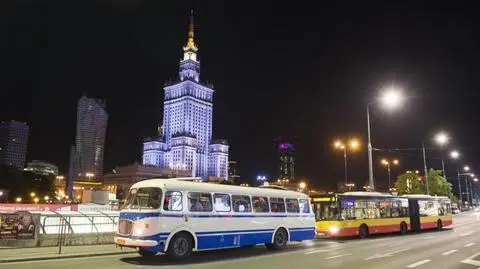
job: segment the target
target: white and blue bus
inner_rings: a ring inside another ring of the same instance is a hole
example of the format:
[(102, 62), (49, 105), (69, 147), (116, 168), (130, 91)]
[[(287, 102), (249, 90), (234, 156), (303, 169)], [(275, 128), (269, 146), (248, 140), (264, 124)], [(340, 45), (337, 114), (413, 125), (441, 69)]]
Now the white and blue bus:
[(315, 219), (307, 195), (297, 192), (271, 188), (245, 187), (217, 184), (194, 182), (190, 178), (176, 179), (154, 179), (138, 182), (132, 186), (120, 214), (115, 242), (119, 246), (137, 248), (139, 254), (143, 256), (152, 256), (162, 251), (172, 258), (177, 259), (188, 257), (193, 251), (252, 246), (259, 244), (265, 244), (268, 249), (279, 250), (285, 247), (288, 241), (298, 241), (314, 239), (315, 233)]

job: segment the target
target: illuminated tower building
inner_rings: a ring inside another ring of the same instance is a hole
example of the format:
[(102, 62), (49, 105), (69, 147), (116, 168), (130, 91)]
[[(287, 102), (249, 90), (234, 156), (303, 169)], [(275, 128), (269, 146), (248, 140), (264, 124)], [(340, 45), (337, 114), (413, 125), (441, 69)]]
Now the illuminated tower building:
[(287, 179), (292, 182), (295, 178), (294, 170), (295, 164), (294, 151), (294, 147), (291, 143), (283, 142), (279, 144), (279, 179)]
[(175, 169), (191, 171), (192, 175), (206, 179), (210, 177), (228, 179), (228, 143), (224, 140), (212, 140), (213, 86), (200, 84), (200, 63), (197, 58), (198, 49), (194, 41), (194, 35), (193, 12), (190, 19), (187, 44), (183, 48), (183, 58), (180, 62), (179, 69), (179, 80), (175, 83), (164, 86), (163, 130), (160, 137), (145, 141), (143, 149), (143, 164)]

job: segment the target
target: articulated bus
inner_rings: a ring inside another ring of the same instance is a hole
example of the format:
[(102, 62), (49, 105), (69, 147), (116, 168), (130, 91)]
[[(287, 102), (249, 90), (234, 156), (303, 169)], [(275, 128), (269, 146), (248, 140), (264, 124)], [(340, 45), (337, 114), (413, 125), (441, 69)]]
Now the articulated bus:
[(316, 230), (318, 234), (336, 237), (358, 236), (361, 238), (365, 238), (372, 234), (389, 233), (397, 232), (404, 234), (410, 231), (415, 232), (428, 229), (441, 229), (452, 224), (452, 212), (450, 199), (447, 197), (441, 197), (425, 195), (413, 195), (395, 196), (388, 194), (369, 192), (349, 192), (341, 194), (323, 195), (318, 195), (311, 197), (311, 201), (316, 218)]
[(136, 248), (139, 254), (143, 256), (152, 256), (159, 252), (164, 252), (173, 259), (180, 259), (188, 257), (192, 251), (253, 246), (257, 244), (265, 244), (267, 248), (274, 250), (284, 249), (288, 241), (312, 240), (315, 235), (315, 220), (307, 194), (280, 189), (268, 188), (244, 187), (196, 182), (192, 182), (190, 178), (181, 179), (154, 179), (138, 182), (131, 187), (124, 206), (120, 214), (117, 231), (114, 241), (119, 246)]

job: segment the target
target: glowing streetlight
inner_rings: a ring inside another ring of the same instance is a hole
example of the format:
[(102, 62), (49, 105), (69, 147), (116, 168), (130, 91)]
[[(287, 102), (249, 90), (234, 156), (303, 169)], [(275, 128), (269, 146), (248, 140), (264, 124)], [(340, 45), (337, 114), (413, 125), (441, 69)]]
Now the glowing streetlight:
[(440, 145), (441, 146), (446, 145), (449, 141), (450, 139), (446, 133), (442, 132), (438, 133), (435, 137), (435, 139), (436, 143)]
[(31, 192), (30, 195), (31, 197), (35, 197), (36, 194), (33, 192)]
[(45, 196), (44, 199), (45, 201), (49, 200), (49, 196)]
[(35, 197), (34, 200), (35, 203), (38, 203), (39, 202), (39, 198), (37, 197)]
[(15, 201), (18, 203), (22, 202), (22, 198), (20, 197), (16, 197)]
[(451, 151), (450, 154), (451, 158), (455, 159), (459, 158), (460, 154), (458, 151), (454, 150), (455, 151)]
[(405, 98), (402, 92), (394, 87), (385, 90), (378, 100), (367, 104), (366, 110), (367, 114), (367, 120), (368, 142), (368, 151), (369, 173), (369, 191), (374, 191), (375, 190), (373, 174), (373, 161), (372, 154), (373, 148), (371, 142), (371, 137), (370, 114), (370, 105), (379, 102), (385, 107), (390, 109), (394, 109), (401, 105)]
[(392, 87), (384, 91), (380, 97), (380, 102), (387, 108), (396, 108), (400, 106), (403, 102), (405, 98), (402, 92), (396, 88)]
[(299, 188), (303, 190), (304, 189), (306, 188), (306, 183), (304, 182), (300, 182), (299, 184)]
[(0, 191), (0, 196), (3, 196), (4, 192), (3, 194), (3, 191)]
[(382, 159), (381, 162), (381, 164), (387, 167), (388, 175), (388, 181), (389, 189), (391, 186), (391, 169), (390, 164), (397, 165), (399, 164), (399, 161), (397, 159), (391, 160), (393, 161), (389, 161), (386, 159)]
[(92, 177), (96, 176), (92, 173), (87, 172), (85, 175), (88, 179), (90, 181)]
[(463, 170), (464, 168), (464, 171), (469, 171), (470, 169), (470, 167), (468, 166), (464, 166)]
[(474, 178), (474, 180), (473, 178), (474, 182), (478, 182), (478, 178)]
[(334, 143), (334, 148), (338, 149), (343, 150), (344, 156), (344, 162), (345, 184), (348, 184), (348, 175), (347, 156), (347, 145), (351, 150), (355, 150), (359, 148), (360, 147), (360, 143), (358, 139), (354, 138), (352, 139), (350, 139), (346, 144), (344, 143), (340, 140), (336, 140)]

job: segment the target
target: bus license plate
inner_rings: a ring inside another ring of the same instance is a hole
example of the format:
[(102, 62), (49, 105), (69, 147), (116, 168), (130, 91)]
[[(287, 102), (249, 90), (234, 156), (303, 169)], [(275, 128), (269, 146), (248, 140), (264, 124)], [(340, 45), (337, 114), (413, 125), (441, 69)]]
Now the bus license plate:
[(117, 244), (124, 245), (125, 244), (125, 240), (121, 239), (117, 239)]

